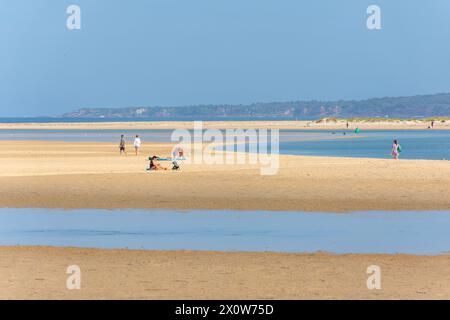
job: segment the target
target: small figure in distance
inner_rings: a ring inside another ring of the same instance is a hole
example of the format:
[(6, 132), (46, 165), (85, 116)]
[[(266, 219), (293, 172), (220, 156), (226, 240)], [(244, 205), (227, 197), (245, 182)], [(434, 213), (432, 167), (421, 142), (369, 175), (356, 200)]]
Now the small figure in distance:
[(134, 141), (135, 155), (138, 156), (140, 148), (141, 148), (141, 140), (138, 135), (136, 135)]
[(126, 143), (124, 137), (124, 136), (122, 133), (119, 145), (120, 155), (122, 156), (124, 154), (126, 155), (125, 145)]
[(399, 157), (399, 155), (401, 151), (401, 147), (398, 142), (398, 140), (394, 140), (393, 142), (392, 149), (392, 155), (395, 160), (397, 160)]

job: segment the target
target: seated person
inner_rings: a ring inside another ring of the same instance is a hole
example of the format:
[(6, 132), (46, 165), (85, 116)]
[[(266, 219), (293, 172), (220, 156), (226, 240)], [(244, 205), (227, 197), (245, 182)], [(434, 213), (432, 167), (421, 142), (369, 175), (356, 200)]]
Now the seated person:
[(173, 150), (172, 155), (174, 159), (177, 158), (183, 158), (184, 156), (184, 149), (180, 146), (178, 146)]
[(166, 170), (168, 169), (162, 166), (157, 162), (156, 163), (157, 156), (154, 156), (150, 158), (150, 162), (148, 170), (152, 170), (150, 171), (157, 170)]

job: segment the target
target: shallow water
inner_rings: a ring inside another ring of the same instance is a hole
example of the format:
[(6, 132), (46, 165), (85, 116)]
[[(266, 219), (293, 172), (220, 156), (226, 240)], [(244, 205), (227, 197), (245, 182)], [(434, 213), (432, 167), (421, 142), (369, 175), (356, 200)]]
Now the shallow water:
[(444, 212), (366, 212), (345, 214), (287, 212), (202, 211), (198, 210), (183, 211), (175, 210), (95, 210), (87, 209), (70, 211), (51, 209), (0, 209), (0, 245), (36, 245), (167, 250), (265, 251), (290, 252), (310, 252), (325, 251), (337, 253), (403, 253), (432, 255), (450, 251), (450, 211)]
[[(319, 130), (315, 131), (295, 130), (281, 130), (280, 135), (280, 154), (349, 157), (391, 158), (390, 154), (393, 140), (398, 138), (403, 150), (399, 158), (408, 159), (450, 160), (450, 130), (438, 130), (396, 131), (363, 131), (359, 134), (349, 131), (342, 131)], [(131, 145), (134, 135), (139, 134), (143, 143), (162, 142), (169, 142), (173, 130), (0, 130), (0, 140), (33, 140), (79, 142), (118, 142), (122, 133), (125, 137)]]
[(144, 142), (170, 142), (170, 137), (173, 130), (116, 130), (110, 129), (112, 130), (0, 130), (0, 140), (27, 140), (50, 141), (79, 142), (119, 142), (121, 134), (124, 134), (127, 140), (132, 143), (135, 135), (139, 134), (141, 138)]
[[(28, 140), (78, 142), (118, 142), (123, 133), (127, 141), (132, 143), (137, 133), (144, 142), (172, 142), (171, 137), (173, 130), (162, 129), (134, 130), (119, 130), (115, 129), (103, 130), (41, 130), (0, 130), (0, 140)], [(331, 138), (336, 138), (336, 136), (332, 136), (330, 132), (326, 131), (310, 131), (284, 130), (280, 132), (280, 140), (285, 142), (294, 141), (313, 141)], [(194, 131), (190, 130), (192, 136)], [(226, 131), (222, 130), (224, 136)]]
[(420, 131), (371, 131), (363, 132), (358, 135), (341, 131), (330, 132), (333, 137), (343, 136), (345, 132), (346, 136), (360, 138), (341, 139), (333, 140), (328, 137), (320, 141), (284, 141), (280, 139), (280, 153), (284, 154), (299, 155), (350, 157), (387, 158), (392, 158), (391, 151), (393, 140), (397, 139), (402, 147), (400, 158), (405, 159), (450, 160), (450, 131), (440, 130), (424, 130)]

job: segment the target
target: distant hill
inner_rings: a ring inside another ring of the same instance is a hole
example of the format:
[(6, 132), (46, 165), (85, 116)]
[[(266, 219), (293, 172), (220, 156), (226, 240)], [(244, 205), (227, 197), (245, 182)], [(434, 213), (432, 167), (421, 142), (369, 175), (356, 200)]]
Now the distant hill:
[(325, 117), (350, 118), (359, 117), (420, 118), (442, 116), (450, 116), (450, 92), (441, 94), (409, 96), (405, 97), (392, 97), (376, 98), (358, 101), (354, 100), (330, 101), (303, 101), (256, 103), (245, 105), (207, 105), (152, 107), (147, 106), (118, 108), (83, 108), (61, 115), (66, 118), (129, 118), (194, 119), (214, 119), (223, 120), (235, 118), (250, 119), (266, 118), (281, 119), (317, 119)]

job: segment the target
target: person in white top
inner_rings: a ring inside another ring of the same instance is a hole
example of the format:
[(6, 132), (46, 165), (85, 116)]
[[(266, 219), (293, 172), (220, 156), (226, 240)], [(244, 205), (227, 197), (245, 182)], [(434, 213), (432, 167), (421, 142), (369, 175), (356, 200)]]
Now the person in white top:
[(141, 147), (141, 140), (137, 134), (134, 140), (134, 145), (136, 157), (138, 155), (140, 147)]

